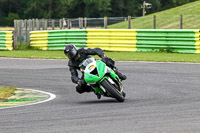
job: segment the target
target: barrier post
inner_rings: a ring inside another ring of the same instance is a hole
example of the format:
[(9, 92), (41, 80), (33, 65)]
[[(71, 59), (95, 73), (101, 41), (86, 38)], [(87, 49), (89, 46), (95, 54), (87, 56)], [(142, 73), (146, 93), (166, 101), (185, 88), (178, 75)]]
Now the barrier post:
[(63, 29), (63, 19), (60, 19), (59, 23), (60, 21), (60, 29)]
[(14, 50), (17, 50), (17, 31), (18, 29), (17, 20), (14, 20), (14, 25), (13, 38), (13, 46)]
[(71, 20), (69, 19), (68, 18), (67, 23), (68, 29), (71, 29)]
[(28, 26), (27, 19), (25, 19), (24, 23), (25, 21), (25, 39), (24, 41), (27, 45), (28, 41)]
[(156, 29), (156, 15), (153, 15), (153, 28)]
[(83, 18), (79, 17), (79, 28), (82, 29), (83, 27)]
[(107, 29), (108, 19), (107, 17), (104, 17), (104, 29)]
[(87, 26), (87, 17), (85, 17), (84, 20), (84, 27), (86, 30)]
[(35, 21), (36, 20), (32, 19), (32, 31), (36, 30), (35, 29)]
[(55, 21), (56, 20), (52, 19), (52, 30), (56, 29), (55, 28)]
[(183, 29), (183, 15), (180, 15), (180, 29)]
[(42, 30), (45, 30), (45, 19), (43, 18), (42, 20), (41, 18)]
[(21, 46), (22, 37), (21, 39), (22, 35), (22, 21), (24, 20), (19, 20), (17, 25), (19, 30), (19, 35), (18, 35), (20, 44)]
[(40, 30), (40, 20), (38, 19), (36, 19), (36, 30)]
[(48, 24), (48, 20), (46, 18), (44, 21), (44, 30), (47, 30)]
[(38, 19), (38, 23), (40, 23), (38, 25), (40, 31), (41, 29), (41, 19)]
[(30, 31), (32, 31), (32, 20), (29, 19), (27, 22), (27, 30), (28, 40), (27, 41), (30, 46)]
[(128, 16), (128, 29), (131, 29), (131, 16)]

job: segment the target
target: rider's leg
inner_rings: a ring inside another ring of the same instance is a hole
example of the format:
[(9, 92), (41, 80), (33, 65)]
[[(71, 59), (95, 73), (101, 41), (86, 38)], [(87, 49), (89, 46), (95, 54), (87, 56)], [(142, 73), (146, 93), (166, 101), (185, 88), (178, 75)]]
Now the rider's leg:
[(126, 78), (126, 76), (119, 72), (117, 68), (115, 66), (115, 61), (110, 58), (103, 58), (102, 61), (109, 67), (115, 71), (115, 72), (121, 80), (125, 80)]
[(114, 68), (113, 69), (118, 76), (121, 80), (126, 80), (126, 75), (124, 75), (118, 71), (118, 69), (116, 67)]
[(76, 91), (81, 94), (82, 93), (87, 92), (91, 92), (92, 91), (92, 87), (87, 85), (80, 85), (82, 86), (77, 85), (76, 87)]
[[(91, 86), (86, 85), (82, 85), (82, 86), (77, 85), (76, 87), (76, 91), (81, 94), (85, 92), (91, 92), (93, 90)], [(101, 95), (99, 94), (94, 91), (94, 92), (96, 95), (99, 100), (101, 97)]]

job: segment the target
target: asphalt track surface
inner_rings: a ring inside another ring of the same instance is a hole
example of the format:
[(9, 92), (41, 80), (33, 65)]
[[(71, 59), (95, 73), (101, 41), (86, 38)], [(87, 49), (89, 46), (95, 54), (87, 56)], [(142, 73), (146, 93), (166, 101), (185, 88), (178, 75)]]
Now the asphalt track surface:
[(21, 88), (27, 88), (45, 91), (55, 94), (57, 96), (54, 100), (44, 103), (33, 105), (0, 110), (0, 132), (3, 133), (18, 132), (29, 133), (55, 133), (64, 132), (74, 133), (78, 132), (117, 133), (174, 133), (200, 133), (200, 64), (174, 63), (158, 63), (136, 62), (117, 62), (116, 64), (122, 73), (126, 74), (128, 78), (123, 84), (127, 94), (126, 101), (123, 103), (118, 103), (115, 99), (105, 98), (98, 100), (93, 93), (78, 94), (75, 90), (75, 84), (71, 83), (70, 76), (67, 66), (67, 60), (46, 60), (24, 59), (12, 59), (0, 58), (0, 86), (15, 86)]

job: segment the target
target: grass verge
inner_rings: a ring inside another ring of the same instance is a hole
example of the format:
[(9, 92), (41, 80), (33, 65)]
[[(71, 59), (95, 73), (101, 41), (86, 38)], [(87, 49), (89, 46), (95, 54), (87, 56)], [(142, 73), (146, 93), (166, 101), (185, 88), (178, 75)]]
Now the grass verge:
[(16, 88), (14, 87), (0, 87), (0, 101), (4, 101), (5, 100), (11, 96), (15, 94)]
[[(200, 1), (198, 0), (198, 1), (187, 3), (189, 4), (184, 4), (184, 5), (169, 9), (151, 14), (147, 15), (143, 17), (136, 18), (131, 20), (131, 28), (134, 29), (152, 29), (153, 27), (153, 16), (156, 15), (156, 29), (179, 29), (180, 27), (180, 15), (183, 15), (183, 28), (186, 29), (199, 29), (200, 25), (200, 21), (199, 17), (200, 11), (199, 9), (200, 5)], [(128, 23), (127, 21), (123, 21), (125, 22), (118, 23), (111, 25), (108, 26), (109, 29), (127, 29), (128, 27)]]
[[(152, 52), (105, 52), (106, 55), (111, 58), (117, 61), (144, 61), (163, 62), (185, 62), (200, 63), (200, 54), (189, 54), (171, 53)], [(65, 55), (64, 55), (63, 51), (43, 51), (35, 50), (32, 50), (28, 51), (0, 51), (0, 57), (5, 57), (24, 58), (43, 59), (66, 59)]]

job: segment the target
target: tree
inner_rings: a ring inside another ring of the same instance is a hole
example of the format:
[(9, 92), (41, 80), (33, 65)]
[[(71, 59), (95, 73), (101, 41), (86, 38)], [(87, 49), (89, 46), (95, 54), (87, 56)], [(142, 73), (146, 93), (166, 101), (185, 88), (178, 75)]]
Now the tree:
[[(25, 11), (25, 13), (27, 16), (28, 14), (30, 18), (59, 18), (68, 17), (70, 16), (70, 11), (76, 9), (76, 6), (81, 2), (78, 0), (42, 0), (44, 1), (38, 0), (29, 0), (28, 4), (28, 8)], [(81, 7), (78, 8), (82, 9)], [(74, 14), (72, 11), (71, 13)]]
[[(142, 11), (141, 6), (144, 0), (0, 0), (0, 24), (6, 24), (9, 19), (10, 22), (11, 18), (14, 18), (26, 19), (39, 18), (44, 18), (48, 19), (55, 18), (66, 18), (89, 17), (96, 17), (94, 18), (107, 16), (109, 17), (111, 16), (114, 17), (122, 17), (130, 15), (133, 16), (140, 16), (142, 15)], [(146, 11), (149, 13), (147, 14), (151, 13), (170, 8), (191, 2), (195, 1), (197, 0), (145, 0), (146, 2), (151, 3), (152, 3), (152, 8)]]
[(111, 0), (111, 9), (112, 9), (110, 14), (114, 17), (115, 16), (123, 16), (124, 12), (123, 12), (125, 5), (124, 4), (124, 0)]
[(110, 9), (111, 11), (110, 4), (110, 0), (97, 0), (99, 1), (95, 0), (83, 0), (84, 6), (84, 16), (89, 17), (101, 17), (108, 16), (109, 14)]
[(128, 15), (133, 16), (138, 16), (138, 13), (139, 15), (141, 11), (141, 7), (142, 3), (138, 0), (134, 1), (135, 0), (123, 0), (124, 2), (124, 7), (123, 12), (124, 10), (123, 16), (130, 16)]
[(158, 11), (161, 9), (161, 4), (159, 0), (147, 0), (145, 1), (152, 4), (152, 7), (146, 11), (149, 13), (147, 14), (152, 13)]
[(20, 5), (19, 0), (1, 0), (0, 3), (0, 17), (7, 17), (9, 13), (16, 13), (17, 10)]
[(15, 19), (19, 19), (19, 18), (18, 14), (14, 13), (9, 13), (7, 19), (6, 17), (8, 27), (9, 26), (13, 26), (14, 24), (13, 23)]

